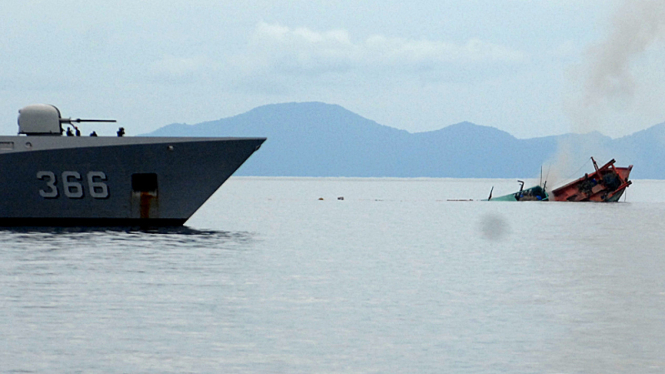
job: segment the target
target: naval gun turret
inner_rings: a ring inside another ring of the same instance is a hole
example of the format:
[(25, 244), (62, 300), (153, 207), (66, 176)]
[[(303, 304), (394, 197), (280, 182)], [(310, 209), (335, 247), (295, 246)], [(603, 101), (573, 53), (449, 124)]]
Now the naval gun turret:
[(116, 122), (116, 120), (92, 119), (74, 119), (61, 117), (59, 109), (53, 105), (45, 104), (33, 104), (20, 109), (18, 118), (19, 134), (34, 135), (50, 135), (59, 136), (63, 134), (62, 123), (71, 124), (76, 128), (72, 123), (91, 122)]

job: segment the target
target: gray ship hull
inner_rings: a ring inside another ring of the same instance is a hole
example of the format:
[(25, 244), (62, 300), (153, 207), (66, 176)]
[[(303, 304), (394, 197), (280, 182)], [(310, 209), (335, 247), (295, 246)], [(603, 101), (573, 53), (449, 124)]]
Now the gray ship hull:
[(0, 226), (180, 226), (265, 142), (265, 138), (164, 138), (142, 137), (71, 137), (49, 136), (0, 136)]

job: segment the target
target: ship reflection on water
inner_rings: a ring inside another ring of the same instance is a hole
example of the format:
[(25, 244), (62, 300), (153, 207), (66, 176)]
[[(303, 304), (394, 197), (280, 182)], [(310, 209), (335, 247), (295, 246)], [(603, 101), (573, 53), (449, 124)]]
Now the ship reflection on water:
[(205, 248), (212, 249), (246, 248), (253, 243), (255, 234), (248, 232), (239, 232), (199, 229), (184, 226), (174, 227), (143, 228), (139, 227), (14, 227), (0, 228), (0, 234), (4, 242), (11, 242), (13, 247), (22, 247), (33, 250), (66, 250), (74, 248), (85, 248), (102, 250), (132, 249), (151, 250), (166, 249), (170, 247), (197, 249)]

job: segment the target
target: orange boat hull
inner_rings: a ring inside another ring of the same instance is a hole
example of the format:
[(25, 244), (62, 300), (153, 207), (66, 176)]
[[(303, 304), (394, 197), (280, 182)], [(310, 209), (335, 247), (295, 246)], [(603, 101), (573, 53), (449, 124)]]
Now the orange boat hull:
[(625, 167), (618, 167), (614, 166), (615, 161), (614, 159), (599, 168), (593, 158), (592, 159), (595, 168), (595, 172), (588, 174), (574, 181), (552, 191), (551, 195), (553, 196), (555, 201), (573, 201), (580, 202), (584, 201), (601, 202), (617, 202), (626, 189), (632, 182), (628, 180), (631, 171), (633, 166)]

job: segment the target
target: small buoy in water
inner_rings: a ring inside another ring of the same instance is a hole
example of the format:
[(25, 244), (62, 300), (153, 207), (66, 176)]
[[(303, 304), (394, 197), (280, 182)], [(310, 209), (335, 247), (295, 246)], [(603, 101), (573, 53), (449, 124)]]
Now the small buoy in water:
[(337, 200), (344, 200), (344, 197), (338, 197)]

